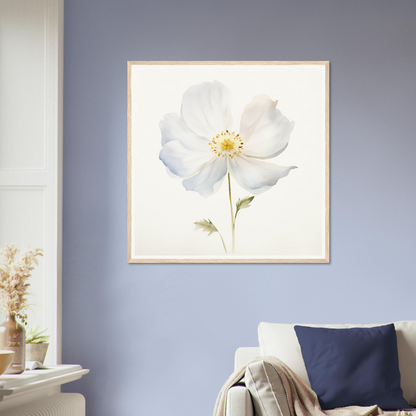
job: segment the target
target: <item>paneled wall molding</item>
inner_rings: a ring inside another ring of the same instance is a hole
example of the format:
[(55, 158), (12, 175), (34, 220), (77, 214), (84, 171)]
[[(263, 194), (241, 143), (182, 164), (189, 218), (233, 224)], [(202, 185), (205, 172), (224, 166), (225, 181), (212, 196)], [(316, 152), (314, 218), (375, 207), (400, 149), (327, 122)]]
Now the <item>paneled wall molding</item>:
[(30, 170), (25, 171), (21, 170), (15, 172), (11, 171), (7, 171), (0, 172), (0, 184), (7, 184), (7, 186), (19, 186), (21, 183), (25, 186), (44, 186), (53, 185), (54, 181), (50, 177), (47, 172), (38, 172)]
[(43, 247), (45, 252), (30, 281), (33, 306), (28, 312), (28, 324), (46, 327), (51, 340), (46, 362), (50, 364), (61, 363), (61, 263), (62, 197), (62, 102), (63, 80), (63, 0), (3, 0), (0, 5), (0, 109), (0, 218), (0, 247), (14, 242), (19, 248), (30, 247)]

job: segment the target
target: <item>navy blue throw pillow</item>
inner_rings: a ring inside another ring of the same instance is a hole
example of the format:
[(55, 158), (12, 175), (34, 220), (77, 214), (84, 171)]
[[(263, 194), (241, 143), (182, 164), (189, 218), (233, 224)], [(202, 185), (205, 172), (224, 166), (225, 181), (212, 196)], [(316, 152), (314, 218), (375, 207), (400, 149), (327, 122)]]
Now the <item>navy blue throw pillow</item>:
[(365, 328), (336, 329), (295, 326), (296, 334), (300, 344), (303, 357), (311, 386), (317, 395), (322, 408), (326, 410), (354, 405), (363, 406), (377, 405), (384, 410), (391, 410), (404, 409), (410, 407), (404, 398), (400, 383), (400, 375), (398, 359), (397, 339), (394, 324), (390, 324), (377, 327)]

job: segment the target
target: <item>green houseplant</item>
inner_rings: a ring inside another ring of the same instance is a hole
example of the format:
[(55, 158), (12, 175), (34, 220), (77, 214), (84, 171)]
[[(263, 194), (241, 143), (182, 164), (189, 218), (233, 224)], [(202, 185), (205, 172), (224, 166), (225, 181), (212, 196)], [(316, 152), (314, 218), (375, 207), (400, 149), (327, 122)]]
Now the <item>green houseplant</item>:
[(26, 335), (26, 361), (37, 361), (43, 364), (45, 359), (49, 344), (48, 342), (50, 337), (49, 335), (45, 335), (46, 329), (41, 331), (39, 326), (33, 327), (27, 330)]

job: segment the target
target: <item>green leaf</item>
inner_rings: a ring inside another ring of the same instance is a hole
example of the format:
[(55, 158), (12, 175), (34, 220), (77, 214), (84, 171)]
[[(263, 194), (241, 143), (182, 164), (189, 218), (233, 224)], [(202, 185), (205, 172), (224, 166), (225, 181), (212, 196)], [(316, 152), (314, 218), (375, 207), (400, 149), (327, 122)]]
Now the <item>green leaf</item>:
[(27, 330), (26, 333), (26, 343), (41, 343), (48, 342), (50, 336), (46, 335), (42, 335), (46, 330), (42, 330), (41, 331), (39, 326), (35, 327), (33, 327)]
[(249, 204), (253, 201), (254, 197), (255, 196), (250, 196), (252, 197), (246, 197), (242, 199), (239, 199), (236, 204), (236, 209), (235, 218), (237, 217), (237, 213), (238, 213), (240, 209), (244, 209), (250, 207), (251, 205)]
[(195, 222), (195, 230), (200, 229), (202, 229), (204, 233), (204, 231), (209, 233), (208, 236), (215, 232), (218, 232), (218, 230), (214, 225), (209, 219), (207, 220), (203, 219), (202, 221)]

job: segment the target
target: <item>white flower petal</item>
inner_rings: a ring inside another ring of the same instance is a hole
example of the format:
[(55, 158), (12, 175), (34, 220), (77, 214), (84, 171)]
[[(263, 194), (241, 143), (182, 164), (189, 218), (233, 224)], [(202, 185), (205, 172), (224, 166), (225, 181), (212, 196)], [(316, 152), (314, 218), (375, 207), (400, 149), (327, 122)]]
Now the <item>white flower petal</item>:
[(213, 193), (211, 194), (214, 194), (220, 189), (225, 177), (225, 175), (224, 175), (221, 180), (215, 183), (213, 189)]
[(166, 143), (160, 152), (159, 157), (160, 159), (173, 174), (182, 177), (189, 177), (197, 173), (209, 163), (214, 160), (216, 156), (211, 153), (193, 151), (185, 148), (177, 141), (171, 141)]
[(244, 144), (244, 148), (243, 153), (248, 156), (255, 157), (261, 159), (268, 159), (276, 156), (285, 150), (288, 144), (291, 133), (294, 127), (294, 122), (290, 122), (276, 107), (277, 101), (272, 101), (267, 95), (260, 95), (253, 98), (253, 101), (245, 107), (241, 119), (240, 129), (239, 133)]
[(243, 155), (239, 155), (229, 160), (229, 170), (240, 186), (255, 195), (261, 194), (269, 189), (276, 184), (278, 180), (288, 175), (291, 169), (295, 169), (297, 166), (283, 167), (250, 158)]
[(170, 113), (165, 115), (163, 120), (159, 123), (162, 135), (162, 146), (163, 146), (170, 141), (178, 140), (186, 149), (191, 150), (211, 152), (211, 150), (208, 144), (210, 140), (199, 136), (187, 127), (178, 114)]
[(210, 196), (218, 190), (227, 171), (227, 163), (226, 158), (216, 157), (214, 161), (205, 167), (196, 175), (190, 178), (183, 181), (183, 185), (187, 191), (195, 191), (205, 198)]
[(167, 166), (165, 166), (166, 172), (169, 177), (176, 179), (183, 179), (183, 178), (172, 173)]
[(210, 140), (220, 133), (232, 127), (231, 104), (232, 95), (230, 90), (217, 80), (213, 82), (205, 82), (191, 87), (184, 93), (183, 98), (181, 113), (182, 118), (188, 127), (197, 134)]

